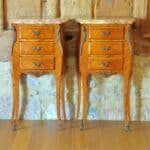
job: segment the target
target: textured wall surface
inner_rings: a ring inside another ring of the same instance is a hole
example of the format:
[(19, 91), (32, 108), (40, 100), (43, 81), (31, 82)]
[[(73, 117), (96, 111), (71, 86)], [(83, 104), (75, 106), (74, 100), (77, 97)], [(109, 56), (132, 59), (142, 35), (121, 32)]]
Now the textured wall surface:
[(147, 5), (149, 0), (133, 0), (133, 6), (134, 4), (133, 13), (134, 18), (135, 17), (142, 18), (146, 18), (147, 14)]
[(40, 18), (41, 14), (41, 1), (39, 0), (14, 0), (16, 1), (12, 0), (5, 0), (7, 1), (6, 6), (7, 8), (6, 15), (8, 23), (8, 27), (10, 28), (11, 21), (12, 19), (27, 18)]
[[(27, 78), (23, 76), (20, 82), (21, 83), (20, 90), (20, 99), (21, 105), (20, 109), (21, 117), (24, 117), (26, 119), (56, 119), (55, 98), (55, 82), (53, 76), (49, 75), (45, 75), (38, 78), (28, 74)], [(89, 112), (88, 119), (94, 119), (119, 120), (123, 119), (123, 79), (120, 75), (115, 75), (109, 78), (105, 79), (100, 78), (98, 75), (93, 75), (89, 83), (90, 84), (89, 105)], [(134, 62), (133, 73), (131, 85), (131, 104), (132, 120), (150, 120), (150, 57), (134, 56)], [(10, 70), (10, 62), (0, 62), (0, 109), (0, 119), (11, 119), (12, 103), (12, 86)], [(69, 69), (67, 75), (65, 95), (66, 95), (66, 102), (67, 118), (74, 118), (76, 110), (77, 102), (77, 92), (78, 94), (77, 86), (77, 82), (75, 66), (75, 58), (71, 56), (68, 60), (68, 65)]]
[[(92, 14), (92, 0), (61, 0), (60, 3), (60, 7), (58, 1), (59, 0), (44, 0), (41, 4), (42, 0), (32, 0), (32, 2), (29, 0), (6, 0), (5, 3), (5, 16), (6, 16), (5, 20), (5, 24), (7, 24), (10, 29), (11, 19), (22, 18), (38, 18), (42, 16), (44, 17), (42, 18), (54, 18), (59, 16), (58, 13), (58, 9), (62, 10), (61, 11), (61, 17), (70, 18), (91, 18)], [(97, 9), (97, 16), (134, 16), (138, 18), (145, 18), (147, 13), (147, 4), (148, 0), (139, 0), (141, 1), (133, 0), (98, 0), (99, 3)], [(2, 3), (3, 0), (0, 0), (0, 22), (3, 22), (2, 11), (1, 7), (3, 6)]]
[[(20, 83), (20, 116), (25, 119), (31, 119), (35, 120), (44, 119), (56, 119), (55, 99), (55, 81), (53, 75), (45, 75), (38, 78), (30, 75), (26, 77), (22, 76)], [(98, 75), (93, 75), (89, 83), (90, 84), (89, 103), (89, 112), (88, 119), (95, 119), (118, 120), (123, 119), (123, 78), (119, 75), (115, 75), (105, 79), (101, 79)], [(133, 73), (131, 85), (131, 104), (132, 120), (150, 120), (150, 56), (135, 56), (134, 59)], [(11, 119), (12, 105), (13, 100), (12, 95), (12, 90), (11, 69), (10, 58), (12, 43), (14, 39), (14, 32), (10, 30), (8, 31), (4, 31), (0, 37), (0, 107), (0, 119)], [(7, 4), (7, 12), (6, 17), (9, 24), (10, 20), (16, 18), (37, 18), (42, 15), (45, 17), (52, 18), (58, 16), (57, 7), (58, 1), (54, 0), (48, 0), (43, 4), (41, 9), (40, 0), (6, 0)], [(67, 65), (68, 69), (66, 81), (65, 96), (66, 104), (67, 118), (75, 118), (77, 103), (77, 97), (78, 91), (77, 87), (76, 64), (75, 53), (77, 45), (76, 43), (78, 28), (74, 23), (72, 23), (66, 27), (71, 29), (66, 31), (68, 35), (73, 35), (73, 39), (71, 41), (67, 41), (67, 46), (69, 53)], [(106, 16), (113, 13), (112, 17), (117, 14), (115, 10), (120, 6), (120, 7), (124, 16), (128, 15), (142, 17), (144, 16), (147, 0), (133, 0), (133, 6), (132, 5), (132, 0), (101, 0), (98, 7), (104, 8), (104, 14), (102, 10), (99, 15)], [(91, 0), (61, 0), (61, 17), (77, 18), (79, 17), (86, 18), (91, 18)], [(2, 10), (2, 0), (0, 0), (0, 25), (3, 21)], [(131, 14), (131, 8), (133, 7), (133, 14)], [(107, 7), (109, 7), (109, 11), (105, 11)], [(121, 9), (124, 5), (126, 9)]]
[(119, 16), (123, 17), (123, 16), (127, 17), (128, 16), (133, 16), (133, 0), (98, 0), (97, 15), (98, 17), (109, 16)]

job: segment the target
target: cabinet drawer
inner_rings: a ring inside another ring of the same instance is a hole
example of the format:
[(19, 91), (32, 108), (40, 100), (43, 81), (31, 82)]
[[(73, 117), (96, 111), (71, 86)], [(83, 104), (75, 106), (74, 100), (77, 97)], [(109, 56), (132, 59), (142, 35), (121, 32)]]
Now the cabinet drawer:
[(121, 70), (123, 65), (122, 57), (112, 57), (108, 58), (100, 57), (90, 57), (89, 60), (89, 64), (88, 68), (92, 70), (101, 70), (99, 69), (106, 70)]
[(30, 70), (30, 69), (34, 70), (47, 69), (52, 69), (50, 70), (54, 69), (54, 57), (52, 56), (22, 56), (20, 59), (20, 68), (23, 70)]
[(92, 55), (107, 55), (105, 54), (110, 55), (118, 55), (123, 54), (123, 43), (121, 42), (90, 42), (89, 45), (89, 54)]
[(53, 26), (41, 25), (22, 25), (20, 26), (19, 27), (19, 38), (22, 39), (52, 39), (54, 36), (54, 28)]
[(21, 55), (49, 55), (54, 54), (54, 43), (52, 42), (20, 42), (20, 51)]
[(90, 27), (89, 32), (89, 38), (91, 39), (106, 40), (123, 40), (124, 38), (124, 27), (121, 26), (117, 27), (119, 26), (115, 27), (102, 27), (99, 26), (95, 27)]

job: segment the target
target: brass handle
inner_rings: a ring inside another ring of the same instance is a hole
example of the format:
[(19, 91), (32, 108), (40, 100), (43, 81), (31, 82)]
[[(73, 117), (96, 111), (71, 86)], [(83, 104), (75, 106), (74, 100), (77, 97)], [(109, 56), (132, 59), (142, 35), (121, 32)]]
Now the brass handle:
[(101, 63), (103, 67), (109, 67), (110, 66), (110, 62), (103, 62)]
[(102, 50), (104, 51), (108, 51), (112, 48), (109, 46), (105, 47), (103, 47)]
[(100, 75), (104, 77), (108, 77), (108, 76), (112, 75), (112, 72), (101, 72)]
[(36, 51), (40, 51), (41, 50), (41, 46), (34, 46), (33, 45), (32, 50)]
[(35, 36), (39, 36), (41, 32), (37, 30), (32, 30), (32, 32)]
[(108, 36), (112, 33), (109, 31), (104, 31), (103, 34), (104, 36)]
[(40, 67), (41, 66), (41, 62), (33, 62), (33, 65), (36, 67)]

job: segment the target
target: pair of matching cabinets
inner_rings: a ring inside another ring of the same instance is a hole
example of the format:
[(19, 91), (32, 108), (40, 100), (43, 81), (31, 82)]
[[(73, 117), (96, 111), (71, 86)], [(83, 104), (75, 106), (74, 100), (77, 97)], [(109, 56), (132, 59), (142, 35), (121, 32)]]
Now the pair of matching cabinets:
[[(80, 36), (78, 54), (78, 102), (77, 117), (79, 117), (80, 106), (81, 100), (81, 95), (83, 95), (83, 106), (82, 117), (80, 126), (82, 131), (84, 127), (84, 122), (86, 121), (88, 104), (88, 76), (94, 73), (99, 73), (103, 77), (107, 77), (113, 74), (119, 73), (124, 76), (124, 115), (125, 125), (126, 129), (129, 129), (130, 115), (130, 84), (132, 64), (132, 42), (131, 29), (132, 21), (125, 23), (91, 23), (79, 21), (80, 25)], [(66, 70), (66, 51), (64, 33), (64, 23), (45, 24), (21, 23), (14, 23), (13, 25), (16, 31), (16, 40), (13, 46), (12, 57), (11, 56), (12, 66), (13, 92), (13, 112), (12, 117), (13, 129), (16, 130), (19, 120), (19, 81), (21, 74), (25, 74), (32, 73), (36, 75), (40, 75), (44, 73), (53, 73), (55, 77), (56, 81), (56, 102), (58, 125), (61, 125), (61, 116), (60, 111), (62, 107), (62, 109), (64, 120), (66, 119), (64, 97), (64, 81)]]

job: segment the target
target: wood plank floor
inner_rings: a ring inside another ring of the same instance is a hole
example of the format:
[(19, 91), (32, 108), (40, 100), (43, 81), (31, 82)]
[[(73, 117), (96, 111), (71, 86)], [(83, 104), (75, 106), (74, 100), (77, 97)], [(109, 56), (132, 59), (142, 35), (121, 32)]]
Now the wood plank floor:
[(136, 122), (132, 123), (131, 127), (131, 131), (128, 133), (123, 130), (123, 122), (101, 121), (89, 121), (86, 123), (86, 127), (84, 131), (80, 131), (79, 126), (79, 122), (71, 121), (65, 122), (62, 128), (57, 127), (56, 121), (23, 121), (17, 131), (12, 131), (11, 125), (10, 121), (0, 121), (0, 150), (150, 150), (150, 123), (144, 123)]

